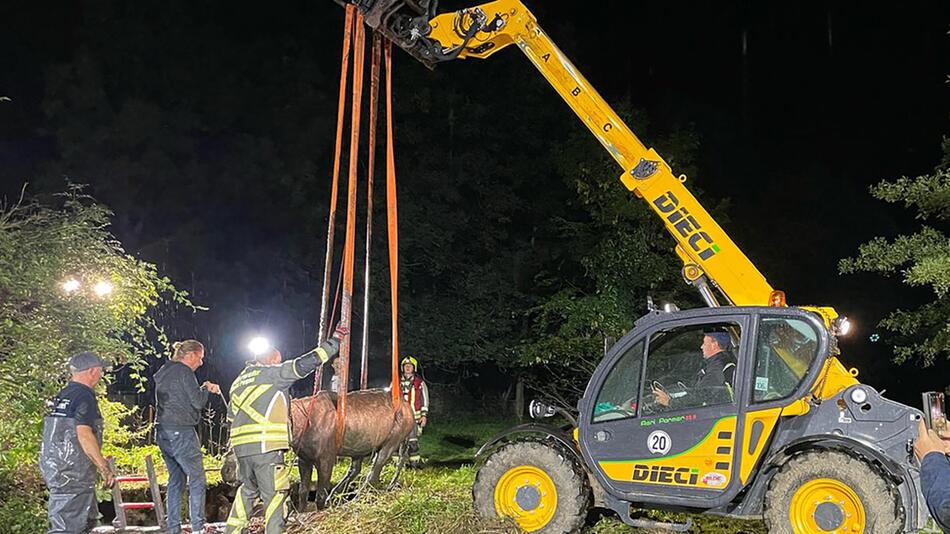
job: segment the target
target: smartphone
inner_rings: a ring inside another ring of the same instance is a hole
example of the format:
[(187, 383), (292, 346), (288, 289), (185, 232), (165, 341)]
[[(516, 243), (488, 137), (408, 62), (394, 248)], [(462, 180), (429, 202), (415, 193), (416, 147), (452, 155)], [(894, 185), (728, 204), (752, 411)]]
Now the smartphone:
[(939, 392), (922, 392), (923, 409), (923, 413), (927, 427), (938, 432), (947, 431), (947, 418), (944, 403), (944, 394)]

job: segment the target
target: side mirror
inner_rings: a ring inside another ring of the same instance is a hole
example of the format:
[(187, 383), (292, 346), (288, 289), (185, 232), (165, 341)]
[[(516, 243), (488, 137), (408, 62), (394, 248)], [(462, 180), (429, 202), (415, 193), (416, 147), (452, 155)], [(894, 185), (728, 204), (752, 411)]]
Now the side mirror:
[(529, 414), (532, 419), (537, 419), (550, 418), (556, 414), (556, 409), (552, 406), (547, 405), (540, 401), (536, 400), (532, 400), (529, 404)]
[(654, 312), (658, 311), (658, 307), (655, 304), (653, 299), (651, 295), (647, 295), (647, 301), (646, 305), (648, 313), (649, 312)]

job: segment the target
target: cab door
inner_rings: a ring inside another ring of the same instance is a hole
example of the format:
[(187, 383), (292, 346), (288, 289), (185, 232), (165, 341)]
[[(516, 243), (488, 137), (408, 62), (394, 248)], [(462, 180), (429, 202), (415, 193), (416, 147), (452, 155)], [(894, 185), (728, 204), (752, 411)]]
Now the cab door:
[[(748, 363), (750, 314), (739, 314), (732, 309), (682, 313), (671, 321), (659, 316), (658, 320), (638, 328), (618, 343), (596, 369), (580, 407), (579, 442), (586, 461), (607, 491), (621, 500), (709, 508), (728, 501), (741, 489), (737, 462), (742, 441), (740, 406), (746, 387), (743, 378)], [(728, 335), (728, 347), (712, 356), (727, 361), (731, 367), (729, 383), (702, 378), (704, 374), (721, 372), (721, 366), (707, 357), (702, 348), (706, 336), (713, 332)], [(655, 388), (664, 389), (671, 400), (664, 405), (653, 392)]]

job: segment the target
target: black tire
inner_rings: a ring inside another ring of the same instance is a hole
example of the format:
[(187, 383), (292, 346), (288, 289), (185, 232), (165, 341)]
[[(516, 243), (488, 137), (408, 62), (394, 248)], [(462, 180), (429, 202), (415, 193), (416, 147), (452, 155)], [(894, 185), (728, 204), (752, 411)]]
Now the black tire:
[(495, 503), (495, 488), (506, 474), (519, 467), (530, 466), (539, 469), (544, 472), (553, 484), (557, 495), (555, 512), (545, 524), (530, 531), (545, 534), (564, 534), (576, 532), (582, 527), (587, 514), (590, 497), (590, 490), (586, 482), (586, 474), (574, 459), (554, 446), (539, 442), (526, 441), (507, 444), (493, 453), (478, 471), (473, 488), (473, 499), (477, 513), (484, 518), (496, 518), (500, 515)]
[[(809, 491), (805, 484), (814, 484), (821, 479), (830, 479), (830, 484), (840, 484), (851, 490), (857, 497), (864, 512), (865, 519), (862, 531), (867, 534), (891, 534), (903, 532), (904, 518), (899, 505), (899, 498), (889, 487), (888, 482), (865, 462), (842, 452), (830, 451), (815, 451), (802, 454), (789, 460), (770, 482), (765, 502), (765, 519), (769, 534), (803, 534), (800, 530), (796, 530), (793, 518), (793, 502), (797, 492), (801, 491), (800, 497)], [(825, 525), (832, 526), (840, 519), (845, 520), (846, 507), (841, 507), (833, 502), (823, 503), (824, 498), (831, 500), (831, 496), (807, 500), (822, 504), (826, 508), (820, 513), (816, 510), (812, 517), (820, 518)], [(818, 497), (835, 493), (831, 491), (816, 490), (814, 494)], [(800, 514), (803, 509), (797, 508)]]

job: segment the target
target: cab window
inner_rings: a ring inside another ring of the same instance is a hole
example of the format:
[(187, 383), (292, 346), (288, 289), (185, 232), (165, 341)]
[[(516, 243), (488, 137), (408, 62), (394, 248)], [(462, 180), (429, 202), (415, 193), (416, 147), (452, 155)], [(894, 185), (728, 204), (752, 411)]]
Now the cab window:
[(740, 327), (734, 323), (711, 323), (660, 330), (651, 336), (646, 361), (644, 396), (641, 406), (641, 413), (648, 414), (734, 403), (734, 393), (736, 362), (736, 352), (740, 339)]
[(761, 402), (781, 399), (792, 395), (805, 377), (817, 357), (818, 343), (818, 335), (813, 326), (803, 320), (788, 318), (762, 318), (759, 324), (755, 358), (755, 373), (753, 379), (753, 402)]
[(597, 397), (592, 416), (592, 422), (600, 422), (626, 418), (635, 416), (637, 412), (639, 389), (644, 348), (644, 342), (640, 341), (627, 350), (622, 357), (618, 359), (608, 374)]

